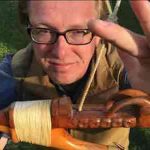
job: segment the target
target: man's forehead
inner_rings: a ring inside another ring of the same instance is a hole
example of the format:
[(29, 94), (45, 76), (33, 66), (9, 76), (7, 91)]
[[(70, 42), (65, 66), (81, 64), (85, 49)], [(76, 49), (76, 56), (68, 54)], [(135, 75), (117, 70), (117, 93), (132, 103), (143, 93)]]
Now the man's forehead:
[(90, 4), (94, 5), (98, 4), (96, 2), (96, 0), (86, 0), (88, 1), (82, 0), (49, 0), (51, 1), (47, 0), (40, 0), (36, 1), (32, 0), (28, 2), (29, 4), (30, 6), (30, 4), (39, 5), (40, 4), (41, 5), (50, 3), (48, 4), (51, 4), (52, 7), (56, 5), (61, 5), (59, 6), (66, 5), (67, 4), (71, 6), (72, 5), (76, 6), (74, 7), (78, 6), (79, 8), (79, 4), (82, 8), (83, 7), (87, 5), (92, 5)]
[(61, 23), (59, 24), (66, 23), (67, 25), (67, 21), (69, 24), (69, 20), (72, 22), (76, 22), (76, 27), (80, 21), (81, 23), (81, 20), (85, 21), (89, 18), (94, 19), (91, 17), (95, 17), (96, 16), (95, 3), (94, 1), (32, 1), (29, 6), (29, 17), (31, 20), (31, 22), (34, 22), (43, 23), (48, 21), (52, 23), (53, 22), (55, 24)]
[(94, 0), (86, 1), (79, 0), (75, 1), (69, 0), (66, 1), (62, 0), (58, 1), (58, 0), (53, 1), (49, 1), (41, 0), (43, 1), (39, 0), (41, 1), (30, 1), (29, 4), (29, 11), (37, 9), (35, 10), (38, 11), (36, 10), (41, 11), (42, 9), (43, 8), (46, 8), (44, 9), (42, 10), (44, 10), (47, 8), (49, 8), (50, 12), (52, 10), (59, 9), (62, 13), (62, 11), (66, 11), (67, 9), (67, 11), (76, 10), (77, 11), (82, 8), (83, 11), (87, 10), (86, 11), (86, 12), (95, 11), (96, 8), (95, 5), (96, 4)]

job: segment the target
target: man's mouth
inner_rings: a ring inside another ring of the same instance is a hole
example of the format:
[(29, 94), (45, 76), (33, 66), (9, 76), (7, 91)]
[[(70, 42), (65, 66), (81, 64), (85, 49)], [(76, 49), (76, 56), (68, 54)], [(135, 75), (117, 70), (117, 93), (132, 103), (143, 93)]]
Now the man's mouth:
[(50, 67), (56, 71), (60, 71), (65, 72), (69, 70), (70, 68), (71, 70), (71, 66), (72, 68), (75, 63), (71, 62), (67, 63), (61, 62), (52, 61), (48, 61), (49, 67)]

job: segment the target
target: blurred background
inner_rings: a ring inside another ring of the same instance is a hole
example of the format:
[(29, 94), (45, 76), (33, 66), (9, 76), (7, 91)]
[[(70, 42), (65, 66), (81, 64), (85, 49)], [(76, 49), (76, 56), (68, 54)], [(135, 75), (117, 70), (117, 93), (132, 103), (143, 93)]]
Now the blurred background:
[[(25, 47), (29, 40), (25, 31), (25, 27), (24, 27), (19, 24), (17, 10), (17, 1), (1, 0), (0, 3), (0, 60), (8, 53), (13, 53), (22, 48)], [(120, 8), (118, 16), (119, 18), (119, 24), (132, 30), (133, 31), (143, 34), (137, 20), (133, 13), (127, 0), (123, 0)], [(130, 140), (130, 150), (149, 150), (150, 148), (150, 129), (146, 129), (134, 128), (135, 129), (131, 129)], [(38, 146), (25, 143), (14, 144), (10, 141), (9, 143), (6, 148), (6, 149), (11, 150), (30, 150), (41, 149), (45, 150), (49, 148), (40, 147)], [(112, 0), (111, 3), (114, 7), (115, 1), (116, 0)]]

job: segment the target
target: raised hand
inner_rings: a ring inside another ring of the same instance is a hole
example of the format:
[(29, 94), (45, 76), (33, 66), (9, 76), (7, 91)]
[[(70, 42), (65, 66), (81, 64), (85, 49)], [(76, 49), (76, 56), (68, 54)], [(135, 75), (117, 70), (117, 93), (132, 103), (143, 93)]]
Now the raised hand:
[(141, 35), (128, 30), (123, 27), (120, 26), (111, 22), (99, 20), (97, 20), (89, 22), (89, 29), (97, 35), (104, 39), (105, 39), (115, 45), (118, 49), (120, 55), (123, 61), (128, 72), (130, 82), (133, 88), (134, 88), (146, 91), (146, 92), (150, 93), (150, 78), (149, 80), (150, 72), (150, 21), (150, 15), (149, 17), (150, 11), (150, 2), (147, 0), (131, 0), (130, 2), (133, 10), (135, 13), (137, 17), (145, 35)]

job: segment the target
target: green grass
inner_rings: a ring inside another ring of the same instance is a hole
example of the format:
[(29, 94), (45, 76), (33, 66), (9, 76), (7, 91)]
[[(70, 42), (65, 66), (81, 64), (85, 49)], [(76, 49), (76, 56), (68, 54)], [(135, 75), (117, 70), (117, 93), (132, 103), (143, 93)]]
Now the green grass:
[[(26, 45), (27, 41), (27, 39), (25, 33), (21, 27), (20, 27), (18, 22), (17, 17), (16, 5), (17, 1), (9, 1), (3, 0), (5, 1), (0, 0), (0, 16), (1, 20), (0, 27), (0, 59), (4, 57), (5, 54), (9, 53), (13, 53), (17, 51), (18, 49), (22, 48)], [(140, 129), (136, 128), (138, 129), (131, 129), (130, 140), (130, 150), (149, 150), (150, 148), (150, 130), (148, 129)], [(129, 28), (136, 32), (142, 33), (137, 21), (130, 8), (127, 1), (123, 1), (123, 3), (120, 9), (119, 14), (120, 19), (119, 22), (122, 25)], [(14, 144), (11, 143), (7, 145), (7, 149), (10, 150), (34, 150), (38, 149), (45, 150), (49, 148), (47, 148), (41, 147), (29, 144), (24, 143)]]
[(1, 17), (0, 26), (0, 58), (4, 57), (4, 55), (11, 52), (11, 53), (16, 51), (26, 45), (27, 41), (27, 38), (23, 38), (25, 37), (25, 35), (22, 28), (19, 25), (18, 19), (17, 18), (16, 20), (17, 16), (18, 18), (16, 9), (17, 5), (16, 6), (17, 1), (11, 1), (1, 0), (0, 3), (0, 19)]

